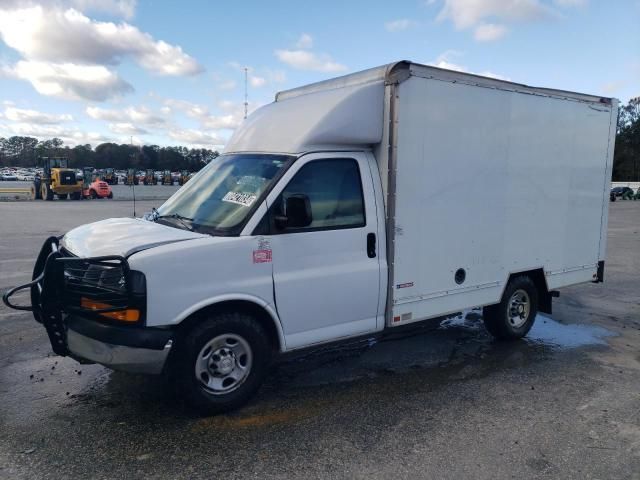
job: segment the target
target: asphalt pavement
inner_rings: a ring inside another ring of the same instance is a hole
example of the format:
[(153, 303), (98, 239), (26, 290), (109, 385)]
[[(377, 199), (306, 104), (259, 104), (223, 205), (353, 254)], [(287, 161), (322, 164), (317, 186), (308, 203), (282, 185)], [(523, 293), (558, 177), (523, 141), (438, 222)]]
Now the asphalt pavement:
[[(611, 203), (605, 283), (581, 285), (563, 289), (551, 316), (540, 315), (528, 339), (512, 343), (494, 342), (482, 327), (480, 311), (470, 311), (438, 324), (429, 324), (417, 333), (287, 361), (277, 366), (255, 400), (235, 413), (206, 418), (194, 416), (160, 378), (114, 372), (97, 365), (86, 366), (52, 354), (44, 329), (28, 314), (0, 308), (0, 478), (381, 478), (493, 478), (640, 478), (640, 202)], [(0, 291), (29, 279), (33, 261), (44, 238), (96, 219), (132, 215), (130, 202), (0, 202)], [(138, 215), (159, 203), (142, 201), (137, 203)]]

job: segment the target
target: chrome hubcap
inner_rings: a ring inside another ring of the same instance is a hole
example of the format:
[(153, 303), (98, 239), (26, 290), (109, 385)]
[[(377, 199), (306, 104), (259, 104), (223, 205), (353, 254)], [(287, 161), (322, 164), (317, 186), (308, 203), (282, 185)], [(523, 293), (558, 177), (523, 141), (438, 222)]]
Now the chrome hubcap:
[(207, 342), (201, 350), (196, 360), (195, 371), (196, 378), (209, 393), (216, 395), (229, 393), (237, 389), (248, 377), (252, 364), (252, 353), (248, 342), (238, 335), (232, 334), (222, 334)]
[(530, 311), (530, 299), (528, 294), (525, 290), (519, 289), (514, 292), (509, 301), (507, 314), (509, 322), (513, 328), (519, 328), (527, 322)]

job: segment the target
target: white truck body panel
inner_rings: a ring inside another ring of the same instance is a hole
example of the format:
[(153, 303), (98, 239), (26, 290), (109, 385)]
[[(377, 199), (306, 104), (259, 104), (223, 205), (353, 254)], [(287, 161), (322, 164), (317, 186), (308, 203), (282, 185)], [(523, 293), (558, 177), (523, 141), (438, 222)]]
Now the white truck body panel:
[(246, 120), (242, 127), (238, 128), (226, 146), (225, 152), (271, 152), (298, 153), (314, 150), (324, 150), (342, 146), (354, 147), (371, 145), (380, 141), (382, 133), (382, 117), (380, 113), (383, 107), (384, 83), (381, 79), (370, 83), (317, 92), (313, 94), (290, 98), (267, 105), (259, 109)]
[[(469, 84), (425, 78), (415, 75), (398, 85), (397, 149), (395, 188), (393, 319), (400, 322), (440, 315), (475, 306), (497, 303), (511, 273), (543, 268), (549, 290), (592, 280), (604, 255), (604, 238), (610, 174), (609, 139), (616, 117), (611, 105), (527, 94), (498, 88), (481, 88)], [(467, 273), (464, 282), (457, 284), (453, 276), (460, 267)]]

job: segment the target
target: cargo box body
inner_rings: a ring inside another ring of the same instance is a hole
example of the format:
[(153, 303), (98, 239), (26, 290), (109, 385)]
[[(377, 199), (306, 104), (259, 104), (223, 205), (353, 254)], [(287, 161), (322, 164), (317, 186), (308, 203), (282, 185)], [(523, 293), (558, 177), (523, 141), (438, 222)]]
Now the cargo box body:
[(391, 324), (440, 315), (471, 307), (498, 303), (510, 274), (543, 268), (548, 290), (595, 280), (599, 262), (604, 261), (612, 160), (617, 112), (615, 101), (562, 92), (546, 91), (453, 73), (442, 74), (428, 67), (410, 66), (410, 76), (400, 83), (387, 85), (391, 127), (389, 131), (390, 156), (383, 147), (378, 149), (382, 172), (388, 171), (387, 194), (390, 277)]

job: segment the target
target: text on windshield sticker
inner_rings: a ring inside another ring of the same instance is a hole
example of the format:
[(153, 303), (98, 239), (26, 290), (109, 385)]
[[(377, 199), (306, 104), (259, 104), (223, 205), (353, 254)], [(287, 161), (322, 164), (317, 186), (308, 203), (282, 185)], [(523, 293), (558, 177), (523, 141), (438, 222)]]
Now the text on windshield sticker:
[(233, 203), (248, 207), (252, 205), (252, 203), (256, 200), (257, 196), (253, 194), (247, 193), (235, 192), (229, 191), (222, 199), (222, 201)]

